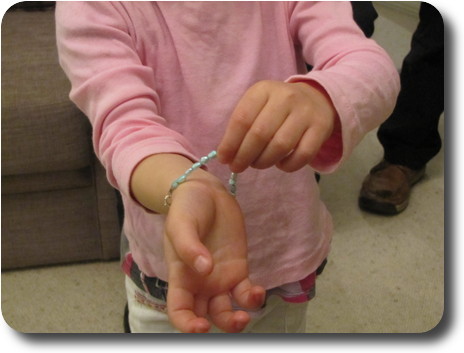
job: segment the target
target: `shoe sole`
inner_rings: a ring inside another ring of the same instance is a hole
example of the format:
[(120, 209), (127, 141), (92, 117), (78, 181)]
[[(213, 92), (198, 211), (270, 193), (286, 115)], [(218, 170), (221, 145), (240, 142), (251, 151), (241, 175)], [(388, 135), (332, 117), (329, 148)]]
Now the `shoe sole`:
[(396, 205), (389, 203), (379, 202), (368, 198), (360, 197), (358, 201), (359, 206), (362, 210), (378, 214), (387, 215), (396, 215), (400, 213), (406, 209), (409, 203), (408, 200), (398, 205)]
[[(396, 215), (404, 211), (408, 207), (409, 203), (409, 198), (403, 202), (397, 205), (390, 203), (378, 201), (368, 198), (361, 196), (358, 199), (358, 205), (362, 210), (378, 214), (387, 215)], [(424, 177), (425, 173), (425, 167), (416, 177), (411, 183), (411, 187), (420, 181)]]

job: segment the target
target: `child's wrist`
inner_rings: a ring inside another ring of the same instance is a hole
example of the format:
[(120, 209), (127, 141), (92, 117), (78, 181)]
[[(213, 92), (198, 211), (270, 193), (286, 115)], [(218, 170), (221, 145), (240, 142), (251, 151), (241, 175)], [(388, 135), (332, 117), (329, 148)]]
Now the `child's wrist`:
[(228, 191), (223, 183), (217, 178), (213, 175), (206, 171), (202, 170), (192, 174), (187, 181), (181, 184), (175, 189), (171, 191), (169, 204), (164, 206), (167, 209), (164, 211), (168, 211), (170, 207), (176, 203), (177, 197), (183, 198), (186, 194), (191, 199), (195, 199), (200, 197), (200, 195), (208, 195), (213, 199), (215, 194), (227, 194)]
[(201, 157), (199, 161), (195, 163), (182, 174), (171, 183), (170, 188), (168, 192), (164, 198), (164, 206), (167, 207), (171, 206), (172, 195), (175, 190), (182, 184), (186, 182), (190, 175), (196, 171), (199, 170), (208, 163), (208, 162), (216, 157), (216, 151), (212, 151), (212, 152), (205, 156)]
[[(192, 177), (195, 175), (196, 178), (198, 178), (198, 174), (203, 175), (204, 178), (198, 180), (204, 182), (211, 183), (211, 186), (215, 186), (221, 189), (225, 190), (221, 182), (210, 174), (205, 171), (201, 172), (202, 170), (201, 168), (204, 166), (217, 156), (217, 151), (212, 151), (207, 156), (201, 157), (199, 161), (195, 163), (189, 168), (185, 172), (172, 182), (170, 188), (168, 192), (164, 198), (164, 207), (169, 207), (171, 204), (174, 191), (178, 189), (181, 185), (189, 181), (193, 181)], [(229, 189), (231, 194), (235, 197), (236, 191), (236, 183), (237, 175), (232, 172), (229, 181)]]

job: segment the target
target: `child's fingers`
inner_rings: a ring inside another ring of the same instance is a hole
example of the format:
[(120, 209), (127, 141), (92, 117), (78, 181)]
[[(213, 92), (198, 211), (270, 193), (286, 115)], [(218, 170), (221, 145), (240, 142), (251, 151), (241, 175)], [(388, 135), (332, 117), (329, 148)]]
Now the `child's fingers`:
[(173, 325), (182, 332), (189, 333), (207, 333), (212, 325), (203, 317), (199, 317), (195, 314), (194, 309), (195, 304), (193, 295), (188, 291), (181, 288), (177, 288), (174, 284), (169, 287), (167, 302), (168, 315), (170, 320)]
[(171, 314), (170, 318), (172, 325), (176, 327), (180, 331), (186, 333), (206, 333), (210, 331), (211, 325), (206, 318), (200, 317), (195, 316), (193, 312), (186, 310), (181, 311), (177, 311)]
[(267, 103), (259, 113), (243, 138), (233, 159), (230, 163), (230, 167), (233, 172), (239, 173), (243, 171), (251, 165), (257, 160), (284, 123), (289, 114), (288, 107), (281, 104), (278, 100), (274, 100)]
[(305, 166), (313, 160), (316, 156), (320, 148), (324, 141), (325, 137), (315, 129), (308, 129), (302, 137), (295, 149), (287, 156), (283, 159), (277, 163), (277, 167), (282, 170), (288, 172), (292, 172), (300, 169)]
[(209, 297), (202, 295), (198, 295), (198, 293), (195, 297), (194, 306), (194, 313), (199, 317), (205, 317), (207, 316), (208, 308)]
[(238, 305), (243, 308), (248, 309), (257, 309), (261, 307), (264, 303), (265, 299), (265, 290), (260, 286), (253, 286), (248, 278), (247, 278), (234, 287), (231, 292), (233, 298)]
[(240, 100), (234, 110), (230, 118), (224, 135), (217, 149), (218, 153), (218, 160), (222, 163), (228, 164), (233, 160), (242, 142), (256, 118), (267, 102), (267, 93), (256, 89), (255, 85), (248, 90)]
[(309, 126), (308, 120), (304, 117), (295, 113), (291, 113), (276, 132), (270, 141), (257, 159), (252, 164), (253, 168), (263, 169), (268, 168), (276, 164), (290, 154), (295, 149), (303, 135), (304, 135)]
[(220, 329), (226, 332), (231, 333), (237, 333), (242, 331), (246, 326), (250, 320), (249, 314), (243, 311), (233, 311), (232, 309), (230, 296), (226, 293), (222, 293), (210, 299), (208, 312), (211, 319), (216, 326)]

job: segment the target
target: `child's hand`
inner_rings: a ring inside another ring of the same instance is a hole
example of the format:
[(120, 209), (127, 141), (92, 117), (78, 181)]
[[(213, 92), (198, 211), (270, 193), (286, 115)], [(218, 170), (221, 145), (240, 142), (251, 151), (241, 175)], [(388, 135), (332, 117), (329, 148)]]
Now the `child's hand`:
[(224, 136), (218, 148), (218, 159), (223, 163), (229, 164), (232, 171), (238, 173), (243, 171), (250, 166), (261, 169), (267, 168), (275, 165), (282, 170), (290, 172), (297, 170), (308, 164), (317, 154), (321, 146), (330, 136), (333, 129), (336, 112), (328, 96), (323, 89), (316, 84), (298, 83), (286, 83), (274, 81), (261, 81), (254, 85), (246, 92), (237, 105), (231, 117)]
[(218, 327), (226, 332), (241, 332), (250, 320), (249, 314), (244, 311), (232, 311), (231, 298), (242, 307), (251, 309), (258, 308), (263, 304), (265, 291), (262, 287), (252, 285), (248, 277), (246, 236), (242, 213), (235, 199), (221, 186), (192, 179), (178, 187), (174, 192), (165, 227), (165, 251), (169, 272), (169, 284), (167, 304), (169, 317), (173, 325), (183, 332), (207, 332), (211, 326), (207, 317)]

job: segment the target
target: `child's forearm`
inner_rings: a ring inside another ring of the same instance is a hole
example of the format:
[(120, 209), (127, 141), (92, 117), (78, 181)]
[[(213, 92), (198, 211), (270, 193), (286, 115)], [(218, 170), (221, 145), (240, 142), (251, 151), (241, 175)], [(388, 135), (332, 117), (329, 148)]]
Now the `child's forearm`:
[[(130, 185), (132, 194), (135, 199), (145, 207), (157, 213), (166, 213), (168, 210), (164, 203), (164, 199), (168, 192), (173, 181), (183, 174), (191, 167), (193, 163), (190, 159), (178, 154), (157, 154), (148, 157), (138, 164), (132, 175)], [(189, 181), (203, 181), (207, 184), (216, 185), (220, 185), (220, 183), (213, 175), (202, 169), (198, 169), (189, 176)]]

